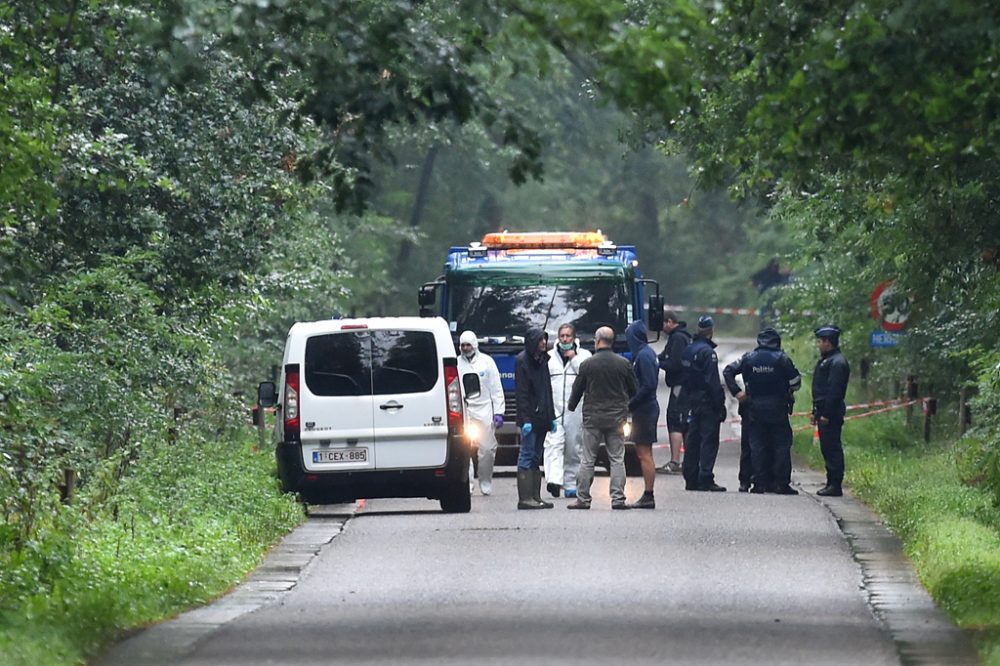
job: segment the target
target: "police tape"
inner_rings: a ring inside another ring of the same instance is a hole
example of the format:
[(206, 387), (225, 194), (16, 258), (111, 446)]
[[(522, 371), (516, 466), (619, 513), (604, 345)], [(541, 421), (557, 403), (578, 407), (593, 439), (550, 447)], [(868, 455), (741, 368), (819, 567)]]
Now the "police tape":
[[(874, 407), (878, 407), (890, 405), (895, 405), (906, 406), (901, 403), (901, 399), (891, 399), (887, 400), (877, 401), (866, 403), (862, 403), (846, 406), (846, 411), (852, 411), (860, 409), (868, 409)], [(811, 410), (791, 413), (791, 416), (809, 416), (813, 413)]]
[(698, 312), (704, 314), (724, 314), (746, 316), (758, 316), (765, 313), (775, 316), (787, 315), (808, 316), (813, 316), (815, 313), (809, 310), (797, 310), (791, 309), (787, 310), (758, 308), (746, 308), (718, 307), (679, 305), (668, 304), (664, 306), (664, 310), (671, 310), (679, 312)]

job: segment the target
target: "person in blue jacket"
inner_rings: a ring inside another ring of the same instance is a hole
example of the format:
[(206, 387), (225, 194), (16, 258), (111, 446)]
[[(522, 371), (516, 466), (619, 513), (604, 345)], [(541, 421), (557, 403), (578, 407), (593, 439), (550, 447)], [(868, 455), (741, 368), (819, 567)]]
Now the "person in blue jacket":
[(653, 454), (653, 445), (657, 440), (657, 423), (659, 415), (659, 406), (656, 395), (659, 370), (659, 363), (655, 353), (647, 342), (647, 327), (643, 321), (634, 321), (626, 330), (626, 338), (632, 357), (632, 368), (637, 380), (638, 390), (630, 400), (628, 405), (631, 416), (631, 439), (635, 445), (644, 481), (644, 492), (641, 498), (630, 506), (635, 509), (655, 509), (654, 488), (656, 470)]
[[(801, 386), (801, 377), (792, 360), (781, 349), (781, 337), (773, 327), (765, 327), (757, 336), (758, 347), (725, 367), (723, 375), (727, 387), (740, 403), (745, 429), (749, 433), (750, 461), (752, 465), (752, 493), (771, 492), (784, 495), (797, 495), (797, 491), (790, 486), (792, 464), (791, 459), (792, 431), (789, 420), (794, 394)], [(734, 379), (738, 375), (742, 376), (746, 388), (741, 388)], [(745, 481), (745, 476), (741, 481), (741, 488)]]
[(687, 404), (690, 409), (688, 430), (685, 442), (685, 453), (682, 468), (686, 490), (724, 492), (726, 488), (715, 483), (714, 466), (718, 455), (720, 422), (726, 419), (725, 396), (719, 374), (716, 345), (712, 340), (714, 333), (714, 319), (705, 314), (698, 321), (697, 335), (683, 353), (682, 362), (684, 373), (681, 390), (687, 397)]

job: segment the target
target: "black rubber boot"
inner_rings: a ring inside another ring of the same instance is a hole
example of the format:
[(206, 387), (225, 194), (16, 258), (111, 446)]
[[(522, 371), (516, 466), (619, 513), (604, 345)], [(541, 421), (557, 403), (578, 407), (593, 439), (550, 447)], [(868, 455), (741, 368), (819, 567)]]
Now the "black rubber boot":
[(537, 491), (533, 492), (533, 487), (535, 479), (533, 470), (523, 470), (519, 469), (517, 472), (517, 483), (519, 500), (518, 505), (518, 509), (522, 510), (539, 509), (545, 508), (541, 503), (533, 498)]
[(541, 505), (541, 508), (552, 509), (554, 505), (541, 499), (541, 486), (543, 473), (541, 469), (532, 470), (533, 475), (532, 494), (532, 499)]
[(655, 502), (653, 493), (649, 491), (645, 491), (639, 500), (630, 505), (630, 509), (655, 509)]

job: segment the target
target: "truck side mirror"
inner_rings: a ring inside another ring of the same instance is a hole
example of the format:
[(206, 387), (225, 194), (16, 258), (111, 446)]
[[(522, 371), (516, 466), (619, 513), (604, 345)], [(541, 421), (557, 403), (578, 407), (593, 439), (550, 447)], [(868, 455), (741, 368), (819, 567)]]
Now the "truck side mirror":
[(480, 396), (481, 392), (481, 386), (478, 374), (474, 373), (466, 373), (462, 378), (464, 392), (466, 399), (476, 398)]
[(436, 299), (436, 286), (432, 284), (425, 284), (418, 289), (418, 305), (422, 306), (429, 306), (434, 304)]
[(267, 382), (262, 382), (258, 385), (257, 394), (258, 405), (263, 408), (267, 408), (275, 406), (276, 402), (276, 391), (274, 382), (266, 381)]
[(647, 323), (650, 331), (655, 331), (658, 337), (663, 327), (664, 321), (663, 308), (664, 304), (662, 295), (658, 294), (651, 294), (648, 300)]

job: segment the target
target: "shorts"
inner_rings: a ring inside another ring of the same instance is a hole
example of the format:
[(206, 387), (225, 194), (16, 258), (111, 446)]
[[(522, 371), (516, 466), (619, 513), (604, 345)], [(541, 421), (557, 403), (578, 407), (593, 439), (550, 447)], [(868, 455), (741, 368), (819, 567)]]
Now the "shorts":
[(631, 413), (632, 418), (631, 429), (629, 440), (635, 443), (647, 445), (657, 442), (657, 423), (659, 416), (659, 405), (656, 401), (646, 404), (640, 407)]
[(686, 433), (688, 425), (687, 412), (682, 403), (682, 399), (679, 393), (679, 387), (672, 388), (666, 413), (666, 421), (668, 433)]

